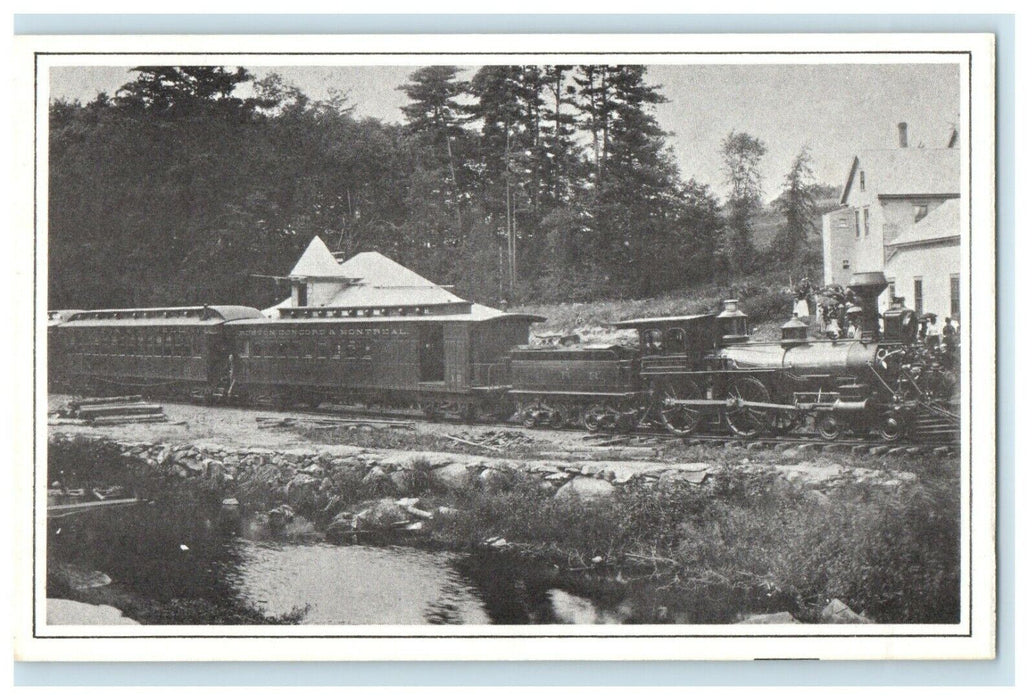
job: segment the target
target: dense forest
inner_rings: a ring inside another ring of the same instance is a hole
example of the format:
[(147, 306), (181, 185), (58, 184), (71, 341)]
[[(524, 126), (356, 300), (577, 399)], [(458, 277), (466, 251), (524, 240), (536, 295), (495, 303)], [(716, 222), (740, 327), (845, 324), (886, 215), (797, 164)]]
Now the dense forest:
[[(456, 66), (418, 68), (400, 88), (407, 98), (402, 125), (356, 116), (346, 94), (315, 101), (275, 75), (258, 80), (241, 67), (140, 67), (114, 95), (101, 94), (87, 104), (57, 100), (50, 105), (49, 178), (49, 307), (80, 308), (237, 302), (260, 307), (285, 296), (287, 287), (274, 278), (286, 274), (314, 234), (345, 255), (374, 249), (469, 298), (491, 303), (642, 297), (776, 269), (790, 277), (817, 265), (817, 201), (828, 192), (814, 182), (809, 154), (805, 147), (789, 168), (780, 198), (764, 204), (758, 164), (768, 151), (762, 140), (735, 131), (715, 147), (723, 153), (729, 191), (720, 193), (681, 175), (653, 108), (666, 99), (660, 86), (648, 84), (644, 65), (486, 66), (463, 81)], [(768, 242), (760, 244), (756, 230), (765, 218), (777, 222)]]

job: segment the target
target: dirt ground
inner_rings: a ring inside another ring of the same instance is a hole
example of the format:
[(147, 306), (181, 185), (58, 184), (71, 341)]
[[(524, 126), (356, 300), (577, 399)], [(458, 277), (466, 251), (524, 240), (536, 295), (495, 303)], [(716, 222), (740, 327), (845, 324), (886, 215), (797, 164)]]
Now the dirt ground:
[[(184, 443), (206, 442), (237, 448), (260, 447), (274, 450), (299, 447), (301, 442), (313, 449), (342, 443), (341, 438), (332, 437), (333, 430), (319, 431), (307, 428), (313, 419), (340, 417), (349, 420), (363, 420), (363, 414), (336, 412), (332, 414), (286, 410), (278, 411), (239, 407), (198, 405), (186, 403), (160, 402), (168, 418), (168, 422), (96, 426), (61, 419), (55, 415), (74, 397), (67, 395), (55, 394), (48, 397), (49, 426), (69, 435), (82, 434), (129, 441)], [(370, 418), (376, 429), (380, 418), (411, 423), (414, 428), (391, 430), (403, 443), (411, 439), (416, 442), (425, 437), (459, 436), (472, 442), (491, 442), (502, 433), (526, 436), (520, 441), (534, 449), (564, 452), (585, 452), (590, 448), (583, 432), (542, 429), (527, 429), (518, 424), (500, 425), (465, 424), (458, 422), (431, 422), (415, 413), (389, 417), (380, 416)], [(261, 427), (264, 422), (286, 419), (297, 421), (297, 429)], [(469, 453), (463, 443), (457, 443), (457, 453)], [(325, 441), (321, 441), (320, 432), (329, 434)], [(385, 447), (401, 447), (397, 444)]]

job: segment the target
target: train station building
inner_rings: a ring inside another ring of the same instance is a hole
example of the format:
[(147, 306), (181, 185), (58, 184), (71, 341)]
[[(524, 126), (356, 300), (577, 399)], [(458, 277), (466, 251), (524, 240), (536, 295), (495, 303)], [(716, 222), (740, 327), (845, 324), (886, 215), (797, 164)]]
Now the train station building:
[(890, 287), (879, 298), (879, 307), (886, 308), (894, 295), (904, 297), (906, 305), (921, 313), (934, 313), (940, 318), (960, 315), (961, 162), (956, 129), (952, 130), (943, 148), (911, 147), (906, 123), (900, 123), (898, 132), (899, 147), (888, 149), (862, 150), (853, 158), (841, 195), (839, 208), (823, 216), (824, 283), (846, 286), (853, 273), (883, 271)]

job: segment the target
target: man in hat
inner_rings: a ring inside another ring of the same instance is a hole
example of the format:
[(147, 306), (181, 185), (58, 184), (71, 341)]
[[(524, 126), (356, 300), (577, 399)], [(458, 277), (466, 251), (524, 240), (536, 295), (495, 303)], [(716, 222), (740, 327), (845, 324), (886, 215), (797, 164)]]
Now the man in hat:
[(862, 313), (862, 308), (858, 306), (854, 305), (848, 308), (846, 312), (846, 323), (847, 321), (846, 337), (853, 339), (862, 339), (862, 333), (861, 321)]

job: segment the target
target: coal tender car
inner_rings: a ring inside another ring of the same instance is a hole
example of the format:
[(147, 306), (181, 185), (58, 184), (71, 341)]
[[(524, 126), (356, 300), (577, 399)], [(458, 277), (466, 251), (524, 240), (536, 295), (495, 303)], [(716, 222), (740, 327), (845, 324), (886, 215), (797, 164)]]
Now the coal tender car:
[(518, 415), (526, 426), (546, 425), (557, 428), (579, 421), (587, 430), (633, 429), (644, 416), (638, 357), (635, 350), (619, 345), (583, 345), (566, 347), (528, 346), (512, 349), (510, 356), (511, 395)]

